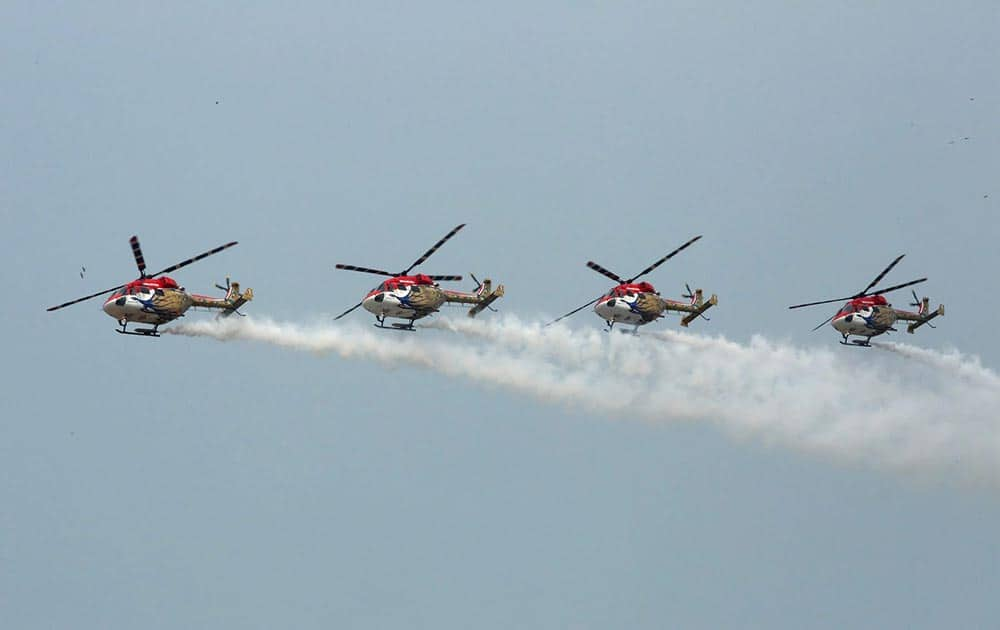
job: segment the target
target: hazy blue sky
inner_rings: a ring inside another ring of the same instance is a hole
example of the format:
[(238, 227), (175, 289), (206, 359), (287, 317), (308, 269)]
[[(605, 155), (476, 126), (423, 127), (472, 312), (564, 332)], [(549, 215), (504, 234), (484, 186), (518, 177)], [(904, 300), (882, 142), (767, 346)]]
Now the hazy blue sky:
[[(832, 310), (787, 311), (787, 304), (852, 294), (901, 252), (908, 255), (886, 281), (930, 277), (919, 292), (948, 307), (939, 327), (902, 340), (934, 349), (955, 348), (1000, 368), (998, 220), (1000, 9), (996, 3), (721, 3), (422, 4), (418, 9), (379, 3), (87, 4), (0, 4), (0, 231), (4, 253), (4, 392), (0, 426), (0, 617), (15, 628), (332, 628), (994, 627), (1000, 617), (1000, 504), (996, 490), (816, 458), (727, 436), (708, 423), (650, 424), (543, 403), (423, 371), (203, 339), (121, 337), (97, 301), (50, 314), (43, 308), (133, 278), (128, 236), (139, 234), (149, 266), (157, 269), (234, 238), (240, 246), (176, 274), (189, 289), (205, 292), (228, 273), (258, 293), (248, 312), (289, 320), (320, 321), (359, 301), (372, 279), (333, 270), (334, 263), (403, 267), (459, 221), (469, 226), (423, 267), (426, 272), (487, 275), (508, 285), (501, 309), (528, 319), (559, 315), (607, 290), (608, 282), (583, 266), (589, 258), (628, 276), (697, 233), (704, 239), (648, 277), (664, 295), (678, 296), (687, 282), (719, 295), (720, 305), (696, 330), (744, 342), (757, 333), (806, 348), (836, 345), (835, 330), (808, 331)], [(866, 351), (836, 347), (867, 382)], [(571, 325), (599, 328), (599, 318), (585, 311)]]

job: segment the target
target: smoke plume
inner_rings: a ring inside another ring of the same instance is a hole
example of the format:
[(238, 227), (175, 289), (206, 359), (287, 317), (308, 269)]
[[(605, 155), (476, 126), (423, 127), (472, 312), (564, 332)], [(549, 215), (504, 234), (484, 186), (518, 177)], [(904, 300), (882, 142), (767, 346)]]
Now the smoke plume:
[(699, 421), (711, 423), (734, 435), (842, 460), (917, 472), (946, 472), (992, 486), (1000, 486), (1000, 376), (974, 358), (955, 351), (944, 353), (896, 343), (880, 343), (874, 349), (844, 352), (839, 348), (802, 348), (756, 336), (747, 343), (683, 332), (644, 332), (640, 337), (527, 322), (510, 317), (487, 321), (441, 318), (428, 323), (418, 334), (389, 334), (366, 327), (326, 325), (308, 326), (247, 318), (180, 324), (164, 333), (269, 343), (293, 349), (419, 367), (594, 412), (655, 422)]

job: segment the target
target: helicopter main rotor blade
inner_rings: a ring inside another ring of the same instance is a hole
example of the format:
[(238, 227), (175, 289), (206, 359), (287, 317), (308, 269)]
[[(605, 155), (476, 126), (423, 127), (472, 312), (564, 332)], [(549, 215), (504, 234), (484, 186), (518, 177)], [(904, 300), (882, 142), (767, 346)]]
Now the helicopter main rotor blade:
[(392, 277), (394, 274), (381, 270), (361, 267), (351, 265), (337, 264), (336, 269), (355, 271), (369, 273), (386, 276)]
[(359, 307), (362, 306), (363, 302), (360, 302), (334, 318), (335, 321), (340, 319), (342, 318)]
[(927, 280), (927, 278), (922, 278), (916, 280), (901, 284), (885, 288), (881, 288), (871, 292), (871, 294), (878, 294), (887, 293), (892, 291), (910, 286), (921, 283)]
[(461, 281), (463, 277), (460, 275), (430, 275), (429, 278), (435, 281)]
[(657, 261), (652, 264), (648, 267), (631, 278), (624, 282), (629, 283), (650, 272), (671, 258), (691, 245), (703, 236), (698, 235)]
[[(892, 268), (898, 264), (905, 254), (902, 254), (893, 261), (868, 285), (854, 297), (862, 297), (869, 294), (869, 290), (877, 284)], [(873, 293), (878, 293), (878, 291), (874, 291)]]
[(145, 277), (145, 272), (146, 266), (137, 235), (133, 235), (130, 239), (130, 243), (133, 255), (139, 271), (140, 277)]
[(873, 291), (868, 292), (863, 295), (858, 295), (835, 299), (821, 301), (801, 304), (788, 307), (789, 309), (793, 309), (810, 306), (852, 300), (861, 297), (866, 297), (869, 295), (874, 295), (886, 293), (899, 289), (925, 282), (928, 278), (922, 278), (913, 281), (889, 287), (877, 289)]
[(599, 300), (601, 296), (598, 297), (560, 317), (544, 325), (549, 326), (576, 313), (593, 304)]
[(845, 301), (854, 299), (857, 296), (848, 296), (848, 297), (826, 300), (814, 302), (795, 305), (787, 307), (790, 309), (794, 309), (798, 308), (811, 306)]
[(834, 315), (832, 315), (820, 324), (814, 328), (813, 328), (811, 332), (814, 332), (827, 324), (832, 321), (832, 319), (836, 316), (836, 312)]
[(159, 271), (148, 277), (155, 277), (163, 274), (172, 272), (193, 263), (206, 257), (220, 252), (230, 247), (237, 245), (239, 242), (233, 241), (210, 250)]
[(433, 253), (465, 226), (465, 224), (461, 224), (454, 228), (436, 243), (426, 252), (405, 270), (397, 275), (407, 275), (412, 269), (428, 259)]
[(620, 284), (626, 282), (616, 274), (596, 263), (592, 261), (588, 261), (586, 265), (588, 267), (607, 277)]
[(71, 305), (97, 297), (124, 287), (124, 284), (83, 297), (66, 302), (59, 305), (48, 308), (47, 311), (54, 311), (65, 307)]

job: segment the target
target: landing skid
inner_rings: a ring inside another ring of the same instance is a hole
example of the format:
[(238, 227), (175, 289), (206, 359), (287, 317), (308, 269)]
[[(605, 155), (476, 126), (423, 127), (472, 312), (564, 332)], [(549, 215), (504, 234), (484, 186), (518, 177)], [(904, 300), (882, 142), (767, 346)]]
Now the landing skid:
[[(638, 329), (641, 324), (635, 324), (633, 329), (631, 331), (627, 330), (623, 330), (619, 329), (619, 333), (620, 332), (624, 334), (629, 334), (634, 336), (638, 336)], [(603, 331), (611, 333), (615, 322), (606, 320), (606, 324), (609, 326)]]
[(392, 323), (386, 326), (384, 317), (376, 317), (378, 323), (372, 325), (381, 329), (415, 332), (414, 322), (415, 320), (410, 319), (409, 323)]
[(846, 334), (841, 342), (840, 341), (841, 345), (856, 347), (871, 347), (871, 337), (866, 338), (862, 341), (857, 339), (853, 340), (849, 340)]
[(149, 337), (160, 337), (158, 330), (158, 324), (151, 328), (137, 328), (133, 331), (128, 331), (126, 328), (128, 322), (124, 320), (120, 320), (121, 329), (116, 329), (117, 333), (122, 334)]

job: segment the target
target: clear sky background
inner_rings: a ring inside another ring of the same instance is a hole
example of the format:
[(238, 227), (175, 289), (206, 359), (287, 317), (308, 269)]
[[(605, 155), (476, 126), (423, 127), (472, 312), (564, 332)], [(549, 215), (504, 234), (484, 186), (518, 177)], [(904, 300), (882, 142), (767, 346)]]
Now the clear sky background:
[[(939, 325), (904, 341), (979, 355), (990, 368), (1000, 367), (998, 217), (1000, 10), (994, 2), (791, 4), (620, 3), (392, 4), (59, 4), (0, 4), (0, 223), (3, 252), (3, 394), (0, 424), (0, 613), (9, 627), (432, 628), (992, 627), (1000, 616), (1000, 504), (996, 490), (829, 461), (729, 436), (704, 423), (655, 425), (551, 405), (419, 370), (203, 339), (121, 337), (96, 301), (51, 314), (43, 308), (135, 277), (127, 238), (137, 233), (153, 270), (235, 238), (241, 245), (175, 275), (189, 289), (206, 292), (228, 273), (258, 294), (247, 311), (286, 320), (320, 321), (359, 301), (373, 279), (332, 269), (336, 262), (401, 269), (458, 222), (469, 226), (423, 267), (424, 272), (488, 275), (508, 287), (500, 308), (529, 320), (559, 315), (607, 290), (608, 282), (583, 266), (589, 258), (629, 276), (697, 233), (705, 238), (648, 277), (664, 295), (679, 296), (685, 281), (719, 295), (720, 305), (696, 329), (745, 343), (754, 333), (808, 348), (836, 345), (835, 330), (808, 331), (832, 310), (787, 311), (787, 304), (848, 295), (862, 288), (898, 253), (908, 254), (886, 282), (929, 276), (919, 292), (948, 307)], [(867, 382), (866, 351), (836, 347)], [(599, 319), (585, 311), (571, 325), (599, 328)]]

